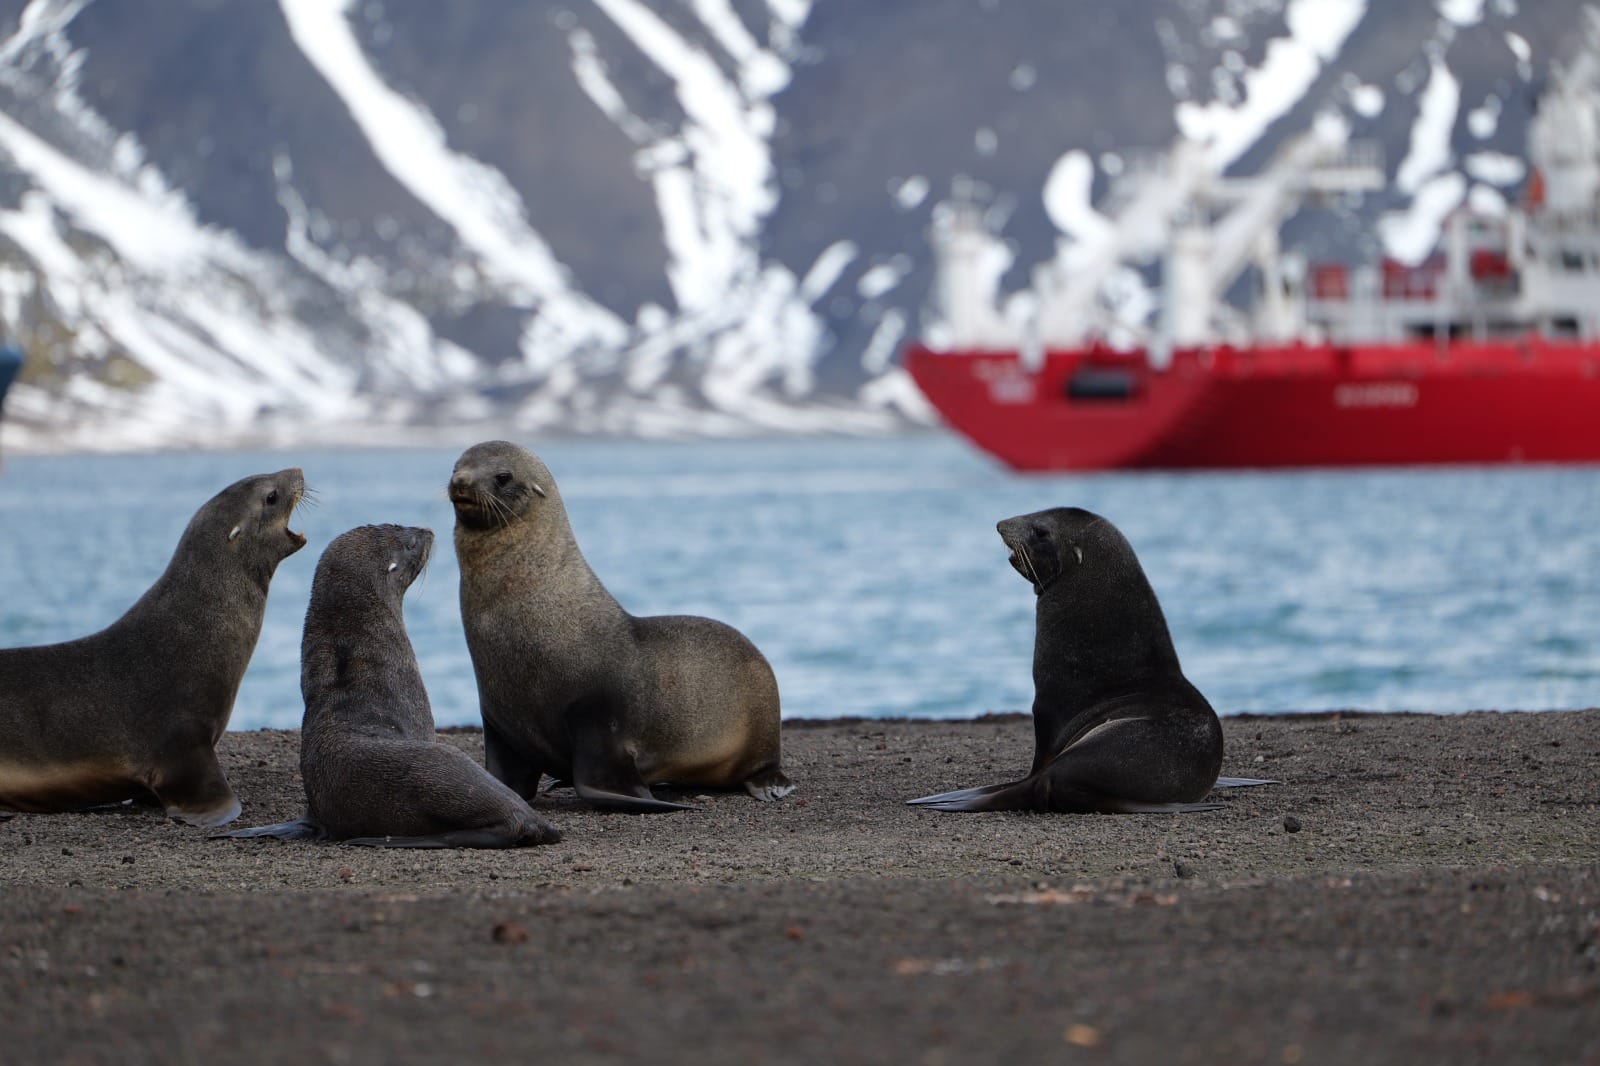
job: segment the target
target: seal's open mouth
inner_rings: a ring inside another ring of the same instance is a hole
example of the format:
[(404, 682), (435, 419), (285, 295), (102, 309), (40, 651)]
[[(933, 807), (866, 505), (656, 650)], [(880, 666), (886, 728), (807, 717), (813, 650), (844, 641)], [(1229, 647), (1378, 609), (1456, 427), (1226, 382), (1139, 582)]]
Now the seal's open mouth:
[(1005, 545), (1009, 549), (1008, 562), (1018, 573), (1033, 585), (1036, 593), (1042, 592), (1045, 584), (1029, 550), (1026, 530), (1017, 527), (1016, 520), (1009, 520), (997, 524), (997, 529)]
[(1017, 572), (1036, 586), (1042, 585), (1036, 570), (1025, 548), (1018, 546), (1012, 550), (1008, 557), (1008, 561)]
[(303, 480), (296, 488), (290, 505), (285, 516), (285, 533), (293, 546), (292, 551), (296, 551), (305, 546), (308, 539), (302, 534), (292, 529), (288, 525), (296, 510), (302, 503), (315, 504), (309, 489), (305, 486)]

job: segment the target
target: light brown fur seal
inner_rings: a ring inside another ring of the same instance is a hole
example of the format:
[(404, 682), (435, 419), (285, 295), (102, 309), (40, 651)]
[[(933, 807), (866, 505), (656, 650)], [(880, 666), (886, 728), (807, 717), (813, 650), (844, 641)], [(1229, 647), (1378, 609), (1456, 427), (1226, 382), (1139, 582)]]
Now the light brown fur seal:
[(297, 821), (227, 833), (226, 837), (329, 838), (357, 845), (429, 848), (498, 848), (554, 843), (561, 835), (520, 798), (462, 751), (438, 740), (427, 693), (404, 625), (403, 597), (429, 558), (434, 535), (428, 529), (381, 525), (356, 528), (335, 539), (323, 554), (315, 575), (302, 641), (302, 692), (305, 703), (300, 760), (309, 813)]
[(780, 767), (779, 691), (769, 663), (746, 637), (721, 622), (690, 616), (633, 617), (620, 606), (590, 569), (575, 540), (556, 482), (541, 460), (516, 444), (499, 441), (473, 445), (458, 460), (447, 490), (458, 517), (454, 536), (461, 569), (461, 610), (479, 689), (488, 770), (525, 798), (535, 795), (542, 773), (572, 782), (581, 797), (598, 807), (639, 812), (685, 809), (651, 794), (652, 783), (701, 788), (742, 787), (759, 799), (779, 799), (794, 789)]
[(171, 817), (198, 825), (221, 825), (238, 816), (240, 806), (214, 753), (260, 633), (269, 584), (279, 563), (305, 545), (305, 537), (288, 529), (290, 516), (305, 491), (301, 470), (291, 469), (242, 479), (207, 502), (190, 521), (165, 572), (125, 615), (102, 632), (63, 644), (0, 650), (0, 808), (33, 812), (69, 811), (153, 796)]

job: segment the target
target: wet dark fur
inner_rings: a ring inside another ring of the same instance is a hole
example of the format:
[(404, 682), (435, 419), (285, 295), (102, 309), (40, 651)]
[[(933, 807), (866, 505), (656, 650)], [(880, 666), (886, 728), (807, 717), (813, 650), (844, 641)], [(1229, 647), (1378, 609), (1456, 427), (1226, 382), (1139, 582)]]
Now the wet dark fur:
[(927, 797), (910, 802), (942, 811), (1029, 810), (1068, 812), (1121, 812), (1208, 809), (1201, 801), (1217, 782), (1223, 754), (1223, 735), (1214, 709), (1182, 673), (1162, 611), (1130, 545), (1109, 521), (1078, 508), (1059, 508), (1001, 521), (996, 528), (1011, 551), (1011, 564), (1033, 585), (1037, 597), (1033, 713), (1036, 747), (1029, 776), (1014, 782)]

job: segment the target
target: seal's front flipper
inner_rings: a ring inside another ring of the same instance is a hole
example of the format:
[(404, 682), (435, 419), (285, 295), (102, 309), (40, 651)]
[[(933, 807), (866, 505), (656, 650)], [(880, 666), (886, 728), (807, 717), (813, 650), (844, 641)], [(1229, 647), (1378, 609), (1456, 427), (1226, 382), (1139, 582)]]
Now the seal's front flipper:
[(160, 768), (154, 773), (150, 786), (169, 817), (197, 826), (216, 827), (232, 822), (241, 812), (241, 804), (232, 790), (213, 750), (207, 747), (185, 756), (174, 756), (171, 764)]
[(1276, 780), (1264, 779), (1256, 779), (1225, 777), (1219, 777), (1215, 782), (1213, 788), (1224, 788), (1247, 787), (1282, 783)]
[(213, 834), (209, 839), (226, 839), (265, 838), (281, 840), (319, 839), (326, 837), (322, 829), (305, 816), (294, 821)]
[(485, 767), (491, 775), (509, 787), (522, 798), (529, 801), (537, 794), (542, 774), (541, 770), (505, 741), (503, 737), (486, 721), (484, 727), (485, 757)]
[(624, 813), (666, 813), (680, 811), (701, 810), (697, 806), (675, 803), (658, 799), (641, 783), (636, 789), (625, 792), (604, 788), (580, 781), (575, 785), (578, 796), (598, 809)]

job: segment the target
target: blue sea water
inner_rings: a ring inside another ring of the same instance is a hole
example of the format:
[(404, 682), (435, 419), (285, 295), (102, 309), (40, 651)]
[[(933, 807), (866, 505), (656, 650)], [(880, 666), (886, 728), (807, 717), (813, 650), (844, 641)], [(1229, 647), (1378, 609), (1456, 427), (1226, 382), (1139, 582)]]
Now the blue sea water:
[[(1349, 709), (1437, 711), (1600, 706), (1600, 469), (1535, 467), (1053, 476), (1011, 475), (951, 437), (928, 435), (894, 439), (668, 443), (566, 441), (535, 444), (561, 484), (581, 546), (601, 579), (634, 614), (695, 613), (719, 617), (749, 634), (775, 666), (787, 716), (962, 717), (1029, 706), (1034, 595), (1009, 564), (993, 523), (1011, 515), (1057, 505), (1079, 505), (1109, 516), (1133, 543), (1164, 606), (1186, 672), (1222, 713)], [(336, 534), (361, 523), (392, 522), (430, 526), (440, 535), (431, 569), (407, 596), (407, 622), (440, 725), (477, 723), (476, 690), (460, 624), (451, 512), (444, 495), (454, 449), (9, 458), (0, 482), (0, 647), (47, 643), (83, 636), (112, 622), (159, 576), (192, 512), (222, 486), (248, 474), (301, 465), (319, 500), (295, 519), (311, 543), (278, 569), (260, 642), (230, 723), (235, 730), (299, 725), (299, 635), (317, 555)]]

